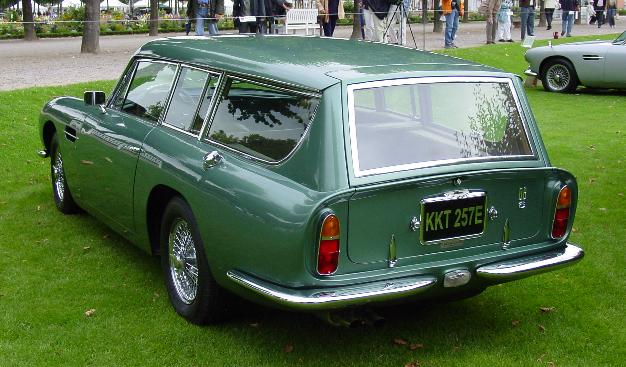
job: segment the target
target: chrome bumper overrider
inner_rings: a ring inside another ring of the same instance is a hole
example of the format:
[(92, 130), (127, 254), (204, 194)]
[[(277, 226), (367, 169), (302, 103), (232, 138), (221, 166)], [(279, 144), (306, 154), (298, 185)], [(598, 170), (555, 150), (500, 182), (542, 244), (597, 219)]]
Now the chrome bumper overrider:
[(538, 75), (538, 74), (534, 72), (533, 72), (530, 68), (526, 70), (525, 69), (524, 74), (528, 76), (537, 77)]
[(481, 278), (499, 281), (505, 281), (517, 279), (544, 272), (555, 270), (559, 268), (571, 265), (581, 260), (584, 255), (584, 251), (580, 248), (572, 244), (567, 243), (565, 248), (551, 251), (539, 254), (506, 260), (482, 266), (476, 269), (477, 276)]
[(417, 276), (345, 286), (321, 289), (291, 289), (276, 285), (237, 271), (233, 270), (227, 272), (227, 277), (273, 302), (293, 308), (308, 310), (320, 310), (337, 308), (371, 302), (385, 301), (405, 297), (423, 292), (433, 286), (437, 281), (436, 277), (426, 276)]

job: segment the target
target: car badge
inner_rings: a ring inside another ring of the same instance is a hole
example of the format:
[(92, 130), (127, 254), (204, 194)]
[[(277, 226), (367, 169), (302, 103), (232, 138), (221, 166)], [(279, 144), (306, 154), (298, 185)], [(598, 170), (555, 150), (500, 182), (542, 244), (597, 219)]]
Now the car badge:
[(518, 197), (518, 206), (520, 209), (524, 209), (526, 206), (527, 192), (527, 188), (525, 187), (521, 187), (519, 188)]

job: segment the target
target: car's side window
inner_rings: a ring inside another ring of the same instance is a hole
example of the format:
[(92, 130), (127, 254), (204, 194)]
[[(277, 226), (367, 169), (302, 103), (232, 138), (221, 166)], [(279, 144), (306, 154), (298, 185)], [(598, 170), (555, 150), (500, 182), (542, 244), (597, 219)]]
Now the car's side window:
[(122, 108), (126, 95), (129, 86), (134, 72), (135, 71), (136, 63), (134, 63), (129, 67), (128, 67), (126, 72), (120, 81), (118, 86), (114, 93), (115, 93), (112, 97), (114, 98), (111, 104), (112, 108), (119, 110)]
[(225, 83), (224, 90), (209, 131), (209, 138), (231, 148), (261, 159), (274, 162), (285, 158), (295, 147), (304, 133), (314, 114), (320, 99), (316, 96), (304, 94), (233, 78), (228, 78)]
[(172, 64), (158, 62), (144, 61), (140, 61), (137, 65), (136, 71), (127, 93), (121, 104), (117, 99), (114, 103), (121, 111), (156, 122), (159, 118), (165, 107), (172, 83), (176, 74), (176, 66)]
[[(205, 91), (208, 79), (216, 80), (217, 76), (211, 76), (208, 72), (183, 66), (168, 109), (164, 119), (164, 123), (187, 132), (197, 134), (204, 120), (208, 107), (213, 95), (214, 88), (209, 88)], [(203, 108), (198, 109), (201, 99)], [(216, 84), (213, 81), (212, 85)]]

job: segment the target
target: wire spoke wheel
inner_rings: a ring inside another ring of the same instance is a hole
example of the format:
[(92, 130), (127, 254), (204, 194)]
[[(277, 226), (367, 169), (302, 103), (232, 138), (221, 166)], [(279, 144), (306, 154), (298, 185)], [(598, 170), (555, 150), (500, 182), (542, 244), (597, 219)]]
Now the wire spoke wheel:
[(553, 89), (559, 91), (565, 90), (571, 81), (571, 75), (568, 69), (565, 65), (559, 64), (555, 64), (550, 67), (547, 71), (546, 76), (549, 86)]
[(65, 193), (65, 178), (61, 153), (57, 151), (53, 158), (52, 169), (52, 177), (53, 183), (56, 189), (55, 191), (59, 201), (63, 202)]
[(198, 263), (195, 244), (189, 225), (183, 218), (177, 218), (172, 224), (169, 234), (169, 264), (172, 280), (176, 291), (181, 301), (187, 304), (191, 304), (196, 298), (198, 287)]

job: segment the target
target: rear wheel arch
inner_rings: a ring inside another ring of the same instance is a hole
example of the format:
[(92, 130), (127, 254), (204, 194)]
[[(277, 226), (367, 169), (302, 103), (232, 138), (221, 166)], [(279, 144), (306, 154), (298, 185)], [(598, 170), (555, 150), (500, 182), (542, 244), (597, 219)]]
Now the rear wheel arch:
[(146, 209), (146, 221), (151, 249), (153, 255), (160, 255), (160, 244), (161, 222), (165, 209), (170, 201), (175, 197), (180, 197), (183, 201), (188, 202), (181, 193), (171, 187), (164, 185), (158, 185), (153, 187), (148, 197)]

